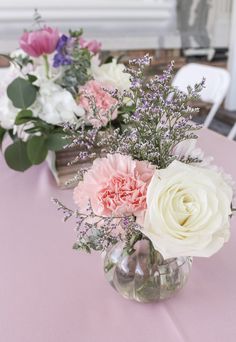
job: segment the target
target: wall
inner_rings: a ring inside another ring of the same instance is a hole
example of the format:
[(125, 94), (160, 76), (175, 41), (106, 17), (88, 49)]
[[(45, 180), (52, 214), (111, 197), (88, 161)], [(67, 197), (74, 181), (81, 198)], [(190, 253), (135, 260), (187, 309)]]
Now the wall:
[[(61, 2), (61, 6), (56, 0), (34, 0), (10, 0), (9, 3), (5, 2), (0, 4), (0, 51), (6, 52), (11, 50), (17, 46), (17, 40), (23, 29), (31, 27), (32, 14), (33, 8), (38, 8), (43, 17), (50, 25), (54, 25), (65, 31), (70, 27), (75, 28), (83, 27), (88, 38), (95, 38), (101, 40), (105, 49), (135, 49), (164, 47), (169, 48), (177, 48), (181, 46), (181, 38), (177, 30), (176, 9), (177, 1), (187, 1), (185, 0), (87, 0), (67, 0), (65, 9), (65, 2)], [(210, 3), (209, 18), (207, 25), (211, 44), (215, 46), (228, 46), (228, 32), (230, 12), (230, 0), (186, 0), (190, 2), (193, 9), (193, 16), (195, 16), (194, 9), (196, 2), (205, 2)], [(198, 46), (193, 41), (190, 45)]]

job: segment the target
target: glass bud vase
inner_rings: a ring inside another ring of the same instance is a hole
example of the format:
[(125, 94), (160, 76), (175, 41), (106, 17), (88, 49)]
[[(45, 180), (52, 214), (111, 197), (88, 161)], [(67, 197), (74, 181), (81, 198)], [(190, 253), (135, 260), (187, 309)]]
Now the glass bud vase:
[(192, 261), (192, 257), (181, 257), (168, 259), (164, 260), (161, 254), (153, 248), (152, 243), (148, 240), (143, 239), (135, 244), (133, 254), (128, 254), (124, 247), (124, 243), (119, 243), (110, 248), (107, 252), (104, 261), (104, 270), (106, 278), (113, 288), (120, 293), (123, 297), (140, 302), (148, 302), (159, 301), (170, 297), (175, 294), (178, 290), (182, 289), (188, 278), (191, 269)]

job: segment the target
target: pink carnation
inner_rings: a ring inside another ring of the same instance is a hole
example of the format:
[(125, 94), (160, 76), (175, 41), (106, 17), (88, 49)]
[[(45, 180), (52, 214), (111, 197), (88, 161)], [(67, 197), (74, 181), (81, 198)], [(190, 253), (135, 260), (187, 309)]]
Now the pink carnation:
[(54, 29), (49, 27), (45, 27), (41, 29), (36, 31), (28, 32), (24, 32), (20, 39), (20, 45), (21, 49), (29, 55), (33, 57), (38, 57), (44, 54), (50, 54), (55, 51), (59, 37), (59, 33), (57, 29)]
[(119, 154), (115, 154), (113, 155), (109, 155), (105, 158), (100, 158), (95, 160), (90, 170), (85, 175), (83, 179), (74, 190), (74, 200), (80, 210), (84, 210), (87, 207), (89, 199), (90, 200), (94, 213), (103, 216), (123, 216), (132, 214), (140, 218), (144, 216), (146, 205), (146, 199), (147, 187), (154, 173), (154, 166), (146, 162), (133, 160), (130, 156), (126, 156)]
[[(79, 103), (85, 110), (87, 114), (87, 120), (95, 127), (106, 126), (109, 121), (115, 119), (117, 116), (117, 109), (111, 111), (112, 107), (117, 104), (117, 100), (115, 99), (106, 91), (102, 88), (110, 88), (106, 86), (106, 85), (93, 80), (86, 82), (86, 84), (80, 88), (80, 92)], [(97, 109), (99, 111), (95, 117), (88, 99), (89, 95), (95, 100)]]
[(95, 54), (97, 54), (101, 49), (101, 43), (95, 40), (87, 41), (83, 38), (81, 37), (79, 40), (79, 41), (81, 48), (86, 48), (91, 52)]

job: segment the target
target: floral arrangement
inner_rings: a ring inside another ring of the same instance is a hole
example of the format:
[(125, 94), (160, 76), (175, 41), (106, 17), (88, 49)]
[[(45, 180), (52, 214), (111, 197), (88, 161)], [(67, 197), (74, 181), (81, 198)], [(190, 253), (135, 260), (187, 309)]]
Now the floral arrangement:
[[(230, 237), (230, 217), (235, 209), (233, 209), (233, 180), (212, 164), (212, 159), (205, 157), (203, 151), (196, 147), (197, 131), (201, 127), (191, 121), (192, 114), (199, 110), (190, 106), (193, 101), (198, 99), (199, 93), (204, 86), (204, 80), (193, 88), (189, 87), (187, 95), (171, 85), (173, 74), (173, 62), (163, 74), (147, 80), (144, 70), (152, 61), (148, 55), (142, 58), (131, 60), (129, 68), (124, 71), (129, 74), (131, 85), (129, 91), (107, 91), (113, 98), (116, 105), (110, 116), (110, 123), (114, 120), (117, 108), (123, 108), (125, 120), (125, 128), (118, 127), (101, 135), (102, 126), (96, 126), (99, 110), (91, 97), (86, 98), (94, 113), (93, 127), (78, 137), (72, 127), (66, 127), (73, 137), (74, 144), (83, 144), (86, 148), (86, 156), (100, 148), (91, 167), (78, 173), (79, 182), (74, 191), (74, 201), (77, 206), (77, 210), (71, 210), (57, 200), (58, 209), (63, 211), (66, 221), (74, 216), (78, 236), (73, 248), (86, 251), (97, 250), (104, 251), (121, 240), (124, 244), (127, 254), (133, 254), (136, 242), (144, 239), (150, 242), (153, 249), (159, 251), (164, 259), (188, 256), (209, 257), (218, 251)], [(100, 139), (95, 139), (100, 133)], [(124, 103), (129, 104), (124, 108)]]
[[(98, 144), (94, 138), (94, 128), (73, 142), (81, 144), (84, 140), (89, 154), (94, 143), (100, 147), (100, 154), (89, 169), (78, 172), (79, 182), (74, 191), (73, 199), (78, 209), (72, 210), (63, 205), (60, 201), (55, 200), (59, 210), (63, 211), (65, 222), (74, 216), (76, 222), (77, 240), (74, 245), (74, 249), (88, 251), (106, 251), (121, 241), (128, 256), (135, 252), (137, 242), (145, 240), (149, 242), (153, 251), (158, 251), (164, 260), (185, 256), (209, 257), (218, 251), (230, 237), (230, 218), (234, 211), (233, 204), (235, 197), (234, 183), (230, 176), (212, 164), (212, 158), (206, 157), (201, 149), (196, 147), (197, 131), (200, 127), (191, 121), (192, 114), (198, 110), (188, 105), (198, 98), (200, 92), (204, 86), (204, 80), (193, 88), (189, 87), (187, 95), (171, 85), (173, 74), (173, 62), (163, 74), (147, 80), (143, 70), (152, 62), (149, 56), (130, 61), (130, 66), (125, 72), (129, 73), (131, 82), (130, 91), (126, 91), (121, 94), (117, 91), (111, 93), (121, 108), (125, 100), (133, 110), (126, 113), (126, 126), (122, 131), (119, 127), (102, 137)], [(118, 276), (123, 277), (124, 269)], [(157, 282), (154, 278), (153, 282), (157, 287)], [(95, 113), (100, 111), (94, 107)], [(127, 281), (125, 287), (127, 293)]]
[[(106, 129), (108, 113), (112, 111), (112, 118), (122, 123), (117, 102), (104, 88), (112, 90), (118, 89), (122, 92), (130, 87), (129, 75), (122, 72), (125, 67), (116, 60), (111, 58), (102, 64), (99, 58), (101, 44), (96, 41), (85, 41), (81, 31), (71, 31), (67, 34), (61, 33), (57, 29), (45, 25), (36, 11), (35, 23), (32, 30), (23, 32), (19, 42), (20, 49), (8, 56), (11, 65), (7, 77), (0, 81), (0, 144), (7, 132), (13, 142), (5, 149), (5, 158), (8, 165), (13, 169), (20, 171), (24, 171), (34, 164), (38, 164), (45, 160), (49, 151), (61, 150), (69, 141), (69, 137), (65, 137), (64, 124), (72, 125), (79, 132), (95, 125), (97, 127), (101, 126)], [(99, 117), (95, 119), (88, 98), (88, 93), (92, 98), (100, 112)]]

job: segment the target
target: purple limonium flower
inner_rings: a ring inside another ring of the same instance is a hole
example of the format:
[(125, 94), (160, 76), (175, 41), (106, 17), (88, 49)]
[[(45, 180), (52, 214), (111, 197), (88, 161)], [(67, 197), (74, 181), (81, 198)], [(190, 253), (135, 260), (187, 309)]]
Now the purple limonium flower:
[(62, 65), (69, 65), (72, 63), (72, 59), (71, 56), (68, 51), (71, 44), (71, 38), (65, 35), (62, 35), (58, 41), (56, 48), (57, 53), (54, 56), (53, 63), (53, 67), (55, 67), (56, 68), (61, 66)]

